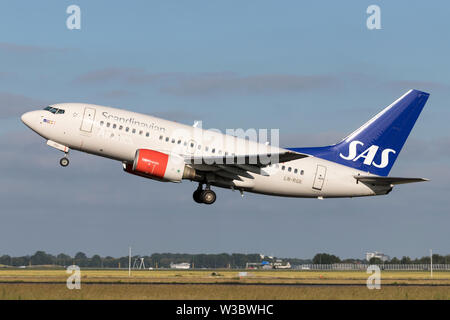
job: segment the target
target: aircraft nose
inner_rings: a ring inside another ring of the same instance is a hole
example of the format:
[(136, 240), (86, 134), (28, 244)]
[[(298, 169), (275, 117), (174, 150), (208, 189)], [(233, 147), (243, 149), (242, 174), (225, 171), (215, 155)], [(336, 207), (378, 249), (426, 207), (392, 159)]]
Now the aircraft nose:
[(38, 128), (41, 112), (40, 110), (35, 110), (37, 111), (32, 111), (24, 113), (21, 117), (22, 122), (31, 129), (36, 131)]
[(21, 117), (21, 120), (25, 125), (30, 126), (30, 124), (32, 120), (33, 116), (32, 112), (28, 112), (24, 113)]

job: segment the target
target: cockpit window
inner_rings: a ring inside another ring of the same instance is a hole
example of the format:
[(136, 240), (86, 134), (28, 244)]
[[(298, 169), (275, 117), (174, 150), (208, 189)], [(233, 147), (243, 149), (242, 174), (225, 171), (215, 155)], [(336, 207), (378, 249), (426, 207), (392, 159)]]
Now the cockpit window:
[(57, 109), (50, 106), (48, 106), (45, 108), (43, 109), (46, 110), (55, 114), (56, 114)]
[(64, 109), (60, 109), (49, 106), (45, 107), (44, 110), (45, 110), (55, 114), (64, 114), (65, 112), (65, 110)]

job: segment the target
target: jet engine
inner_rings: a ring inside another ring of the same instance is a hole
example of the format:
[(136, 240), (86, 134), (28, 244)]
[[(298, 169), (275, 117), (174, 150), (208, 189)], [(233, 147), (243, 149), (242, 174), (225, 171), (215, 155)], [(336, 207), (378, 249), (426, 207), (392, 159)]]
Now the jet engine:
[(186, 165), (183, 158), (177, 155), (172, 155), (149, 149), (137, 149), (134, 160), (132, 164), (124, 164), (124, 170), (129, 173), (157, 180), (175, 182), (179, 182), (183, 179), (196, 180), (200, 178), (196, 173), (195, 169)]

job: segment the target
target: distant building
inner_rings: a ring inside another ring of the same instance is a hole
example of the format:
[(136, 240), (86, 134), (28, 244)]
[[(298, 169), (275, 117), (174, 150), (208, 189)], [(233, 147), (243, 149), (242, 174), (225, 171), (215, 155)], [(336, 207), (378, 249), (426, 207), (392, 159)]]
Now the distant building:
[(172, 263), (170, 264), (170, 268), (175, 269), (190, 269), (190, 263), (189, 263), (183, 262), (185, 263)]
[(263, 261), (260, 263), (252, 263), (248, 262), (245, 267), (248, 269), (290, 269), (291, 267), (290, 263), (288, 262), (285, 263), (281, 260), (276, 260), (275, 262)]
[(280, 261), (276, 261), (278, 262), (273, 263), (273, 267), (276, 269), (291, 269), (291, 264), (289, 262), (285, 263), (285, 264)]
[(390, 258), (389, 256), (384, 254), (380, 252), (376, 252), (377, 251), (373, 252), (366, 252), (366, 258), (365, 258), (368, 262), (373, 258), (377, 258), (381, 260), (382, 262), (386, 262), (390, 260)]

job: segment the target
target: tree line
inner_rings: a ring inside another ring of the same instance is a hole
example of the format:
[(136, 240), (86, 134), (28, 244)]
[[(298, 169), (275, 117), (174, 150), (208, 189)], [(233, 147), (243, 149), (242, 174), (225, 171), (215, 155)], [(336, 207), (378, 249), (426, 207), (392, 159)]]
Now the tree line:
[[(315, 255), (311, 262), (314, 264), (324, 264), (347, 263), (359, 263), (382, 264), (430, 264), (431, 259), (430, 256), (426, 256), (419, 258), (412, 259), (408, 256), (404, 256), (400, 258), (395, 257), (389, 260), (384, 262), (379, 258), (371, 258), (369, 261), (357, 259), (346, 259), (342, 260), (337, 256), (330, 254), (324, 253), (320, 253)], [(450, 255), (445, 255), (433, 254), (432, 256), (434, 264), (450, 264)]]
[[(146, 267), (161, 268), (169, 268), (171, 263), (178, 263), (187, 262), (196, 268), (245, 268), (248, 262), (254, 262), (259, 263), (263, 261), (259, 254), (241, 254), (237, 253), (229, 254), (225, 253), (217, 254), (195, 254), (161, 253), (155, 253), (149, 256), (133, 256), (131, 260), (132, 266), (135, 264), (140, 265), (142, 257)], [(73, 257), (63, 253), (56, 255), (49, 254), (43, 251), (37, 251), (36, 254), (17, 257), (12, 257), (8, 255), (4, 255), (0, 256), (0, 265), (9, 266), (57, 265), (58, 266), (66, 266), (74, 264), (81, 267), (102, 268), (128, 268), (129, 260), (128, 256), (116, 258), (109, 256), (102, 257), (98, 254), (88, 257), (85, 253), (81, 252), (76, 253)]]
[[(260, 254), (241, 254), (237, 253), (203, 254), (163, 253), (155, 253), (149, 256), (133, 256), (131, 261), (132, 265), (139, 265), (143, 257), (146, 268), (169, 268), (171, 263), (179, 263), (186, 262), (191, 264), (191, 267), (200, 268), (245, 268), (247, 263), (260, 263), (265, 260), (269, 262), (278, 258), (261, 257)], [(127, 256), (117, 258), (109, 256), (103, 257), (97, 254), (88, 257), (85, 253), (79, 252), (72, 256), (63, 253), (56, 255), (49, 254), (43, 251), (38, 251), (31, 255), (15, 257), (7, 255), (0, 256), (0, 266), (38, 266), (49, 265), (66, 267), (66, 266), (75, 264), (81, 267), (100, 268), (128, 268), (129, 257)], [(284, 258), (283, 261), (289, 261), (291, 265), (310, 264), (359, 263), (367, 263), (367, 261), (359, 259), (341, 259), (337, 256), (325, 253), (318, 253), (311, 259)], [(395, 257), (384, 263), (385, 264), (430, 264), (430, 256), (415, 259), (405, 256), (400, 259)], [(433, 254), (433, 264), (450, 264), (450, 255), (445, 255)], [(384, 264), (381, 260), (377, 258), (373, 258), (369, 262), (370, 264)]]

